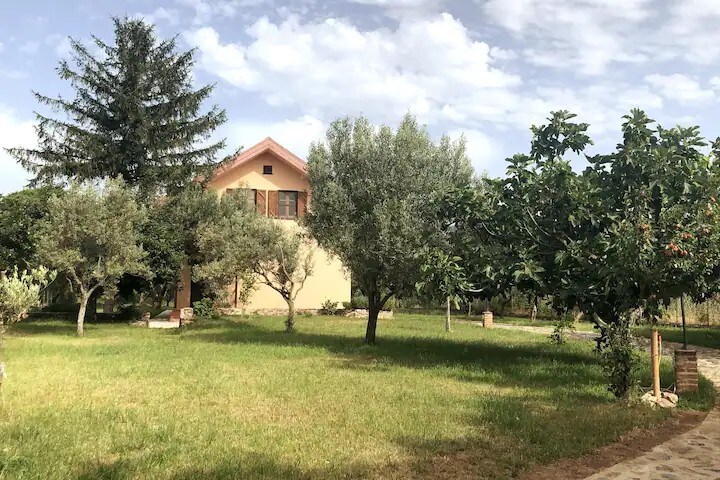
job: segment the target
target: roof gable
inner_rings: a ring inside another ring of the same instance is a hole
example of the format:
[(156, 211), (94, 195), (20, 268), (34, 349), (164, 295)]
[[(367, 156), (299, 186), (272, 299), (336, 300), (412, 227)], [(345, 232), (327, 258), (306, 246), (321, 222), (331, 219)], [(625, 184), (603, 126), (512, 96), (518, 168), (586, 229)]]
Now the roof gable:
[(233, 159), (218, 167), (213, 174), (211, 181), (212, 182), (236, 169), (238, 167), (250, 161), (267, 152), (270, 152), (280, 160), (284, 162), (304, 177), (307, 176), (307, 166), (306, 162), (288, 150), (269, 136), (259, 143), (241, 152)]

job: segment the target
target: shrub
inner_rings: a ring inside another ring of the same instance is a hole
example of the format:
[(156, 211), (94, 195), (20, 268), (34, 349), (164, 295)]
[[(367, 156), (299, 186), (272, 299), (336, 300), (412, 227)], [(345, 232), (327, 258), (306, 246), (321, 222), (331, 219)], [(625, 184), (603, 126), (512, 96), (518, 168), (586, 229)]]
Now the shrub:
[(216, 313), (213, 300), (209, 298), (204, 298), (200, 300), (193, 303), (193, 313), (195, 317), (202, 318), (210, 318), (216, 315)]
[(635, 379), (633, 373), (639, 361), (638, 355), (632, 343), (628, 318), (622, 318), (618, 322), (610, 324), (605, 328), (598, 342), (598, 348), (604, 370), (610, 381), (609, 391), (619, 398), (628, 398)]
[(351, 310), (354, 308), (352, 302), (348, 302), (346, 301), (342, 303), (344, 311), (345, 310)]
[(319, 313), (322, 315), (332, 316), (336, 314), (338, 309), (338, 302), (334, 302), (329, 299), (327, 299), (322, 305)]
[[(355, 309), (369, 309), (369, 303), (368, 298), (364, 295), (354, 295), (351, 299), (350, 308)], [(396, 298), (392, 297), (384, 304), (382, 311), (390, 311), (394, 310), (395, 306), (395, 299)]]
[(566, 342), (566, 337), (567, 333), (575, 331), (575, 326), (571, 314), (562, 316), (555, 324), (554, 329), (550, 337), (551, 341), (556, 344), (561, 345)]

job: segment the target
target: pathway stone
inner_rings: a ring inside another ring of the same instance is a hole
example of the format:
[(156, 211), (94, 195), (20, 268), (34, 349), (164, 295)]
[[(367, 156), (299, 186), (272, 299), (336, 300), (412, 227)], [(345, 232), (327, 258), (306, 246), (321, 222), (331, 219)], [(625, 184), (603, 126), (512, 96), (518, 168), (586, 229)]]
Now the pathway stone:
[[(617, 464), (587, 478), (584, 480), (705, 480), (709, 479), (720, 480), (720, 407), (715, 407), (699, 427), (673, 438), (638, 457)], [(720, 350), (701, 347), (689, 346), (698, 352), (698, 371), (712, 381), (720, 391)], [(502, 328), (520, 330), (549, 335), (553, 329), (546, 327), (533, 327), (495, 324), (495, 328)], [(663, 355), (672, 356), (675, 349), (682, 348), (681, 344), (670, 342), (663, 342)], [(575, 332), (572, 337), (592, 339), (598, 334), (590, 332)], [(649, 339), (640, 338), (636, 340), (641, 347), (649, 348)]]

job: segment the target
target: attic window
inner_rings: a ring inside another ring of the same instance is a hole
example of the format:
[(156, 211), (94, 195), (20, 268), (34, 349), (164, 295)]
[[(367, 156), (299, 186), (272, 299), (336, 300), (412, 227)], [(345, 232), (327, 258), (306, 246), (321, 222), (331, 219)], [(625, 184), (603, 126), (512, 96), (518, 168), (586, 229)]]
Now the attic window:
[(266, 175), (272, 175), (273, 173), (273, 169), (272, 165), (264, 165), (263, 168), (263, 174)]

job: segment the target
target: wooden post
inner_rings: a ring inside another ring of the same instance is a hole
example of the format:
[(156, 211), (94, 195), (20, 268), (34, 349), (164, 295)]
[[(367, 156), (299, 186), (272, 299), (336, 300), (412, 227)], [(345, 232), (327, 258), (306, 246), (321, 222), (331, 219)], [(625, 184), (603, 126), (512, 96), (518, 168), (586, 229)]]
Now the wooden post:
[(680, 300), (681, 310), (682, 322), (683, 344), (683, 350), (688, 350), (687, 339), (686, 319), (684, 303), (684, 295), (681, 295)]
[(446, 300), (446, 314), (445, 331), (450, 333), (451, 329), (451, 325), (450, 320), (451, 314), (450, 297), (448, 296)]
[(660, 389), (660, 375), (659, 366), (660, 368), (658, 346), (659, 346), (658, 337), (658, 333), (657, 329), (653, 329), (651, 337), (651, 356), (652, 368), (653, 390), (653, 394), (658, 400), (661, 394)]

